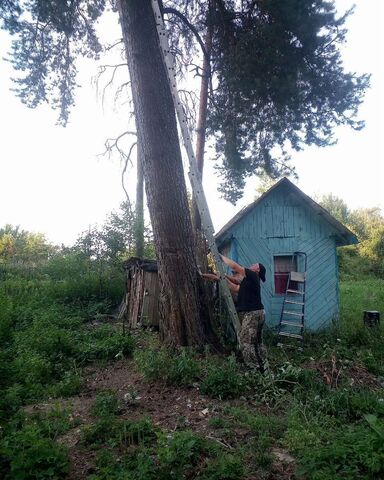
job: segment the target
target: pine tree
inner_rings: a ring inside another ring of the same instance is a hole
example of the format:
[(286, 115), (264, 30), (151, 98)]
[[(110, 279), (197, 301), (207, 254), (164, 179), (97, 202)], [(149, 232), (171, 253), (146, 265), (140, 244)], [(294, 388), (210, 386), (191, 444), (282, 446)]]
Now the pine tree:
[[(138, 142), (140, 146), (148, 204), (158, 259), (160, 283), (161, 333), (164, 342), (172, 346), (191, 345), (202, 347), (208, 342), (213, 343), (215, 339), (208, 318), (208, 309), (202, 293), (202, 282), (195, 260), (192, 229), (187, 200), (187, 195), (173, 103), (159, 47), (155, 22), (150, 0), (120, 0), (117, 4), (129, 69), (136, 120)], [(87, 1), (83, 0), (51, 1), (35, 0), (30, 2), (14, 1), (3, 4), (1, 12), (5, 27), (17, 36), (13, 44), (12, 61), (15, 69), (26, 74), (16, 80), (17, 93), (28, 106), (33, 107), (44, 101), (49, 101), (60, 110), (59, 121), (66, 125), (69, 110), (74, 104), (74, 92), (76, 84), (76, 69), (74, 60), (77, 54), (97, 58), (101, 48), (95, 33), (95, 22), (107, 6), (104, 0)]]
[[(357, 111), (369, 82), (368, 76), (344, 72), (338, 47), (345, 39), (345, 21), (349, 13), (338, 19), (332, 2), (324, 0), (215, 0), (204, 2), (196, 0), (179, 0), (164, 2), (164, 14), (183, 18), (183, 32), (193, 31), (194, 36), (172, 34), (175, 49), (192, 58), (194, 53), (193, 38), (201, 38), (209, 28), (212, 32), (212, 43), (210, 69), (213, 74), (215, 89), (211, 96), (208, 123), (210, 135), (215, 138), (217, 154), (222, 161), (220, 172), (223, 178), (222, 192), (226, 198), (234, 202), (241, 196), (246, 177), (265, 170), (272, 178), (287, 171), (287, 146), (297, 150), (308, 144), (323, 146), (333, 143), (333, 127), (344, 123), (358, 130), (364, 124), (356, 120)], [(180, 345), (203, 345), (211, 335), (206, 305), (201, 296), (201, 285), (197, 270), (176, 122), (171, 96), (160, 54), (150, 0), (118, 0), (116, 4), (121, 23), (132, 85), (132, 92), (148, 202), (159, 263), (161, 285), (162, 335), (166, 343)], [(33, 108), (46, 100), (59, 110), (59, 121), (65, 125), (75, 101), (77, 55), (98, 58), (101, 47), (95, 31), (95, 23), (107, 6), (107, 0), (4, 0), (0, 4), (0, 16), (6, 29), (16, 37), (11, 54), (13, 66), (21, 75), (15, 80), (16, 92), (24, 103)], [(183, 12), (175, 13), (174, 6)]]
[[(246, 177), (264, 172), (274, 179), (293, 172), (289, 164), (289, 150), (300, 150), (307, 145), (327, 146), (335, 142), (334, 127), (344, 124), (356, 130), (363, 128), (365, 122), (357, 120), (358, 108), (369, 85), (369, 75), (360, 75), (345, 71), (339, 48), (345, 41), (347, 31), (345, 27), (346, 18), (353, 13), (352, 9), (338, 17), (333, 0), (212, 0), (205, 2), (187, 0), (177, 2), (186, 17), (192, 19), (201, 39), (209, 32), (213, 35), (209, 54), (215, 89), (211, 93), (208, 111), (208, 133), (215, 141), (217, 157), (222, 162), (217, 166), (222, 179), (221, 192), (226, 199), (234, 203), (242, 196)], [(191, 40), (196, 35), (184, 27), (182, 31)]]

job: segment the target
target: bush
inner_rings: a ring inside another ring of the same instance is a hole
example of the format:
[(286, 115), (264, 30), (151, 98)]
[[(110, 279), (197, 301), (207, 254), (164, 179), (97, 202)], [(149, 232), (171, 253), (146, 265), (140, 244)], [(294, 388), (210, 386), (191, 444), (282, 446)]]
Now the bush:
[(118, 332), (109, 325), (103, 325), (93, 331), (83, 333), (81, 347), (79, 354), (79, 359), (81, 363), (87, 363), (96, 360), (109, 360), (124, 356), (131, 356), (133, 353), (135, 343), (133, 338), (130, 334), (124, 335)]
[(202, 393), (217, 398), (224, 399), (238, 396), (244, 393), (246, 386), (245, 381), (234, 356), (232, 356), (224, 361), (220, 362), (212, 360), (207, 362), (205, 376), (201, 383), (200, 388)]
[(191, 476), (189, 472), (193, 470), (201, 460), (201, 458), (205, 453), (208, 447), (206, 440), (199, 436), (191, 432), (176, 432), (172, 435), (164, 435), (160, 438), (159, 445), (157, 452), (158, 458), (160, 464), (159, 471), (159, 479), (166, 480), (185, 478)]
[(111, 391), (105, 391), (98, 394), (91, 409), (91, 413), (95, 416), (100, 416), (98, 417), (114, 415), (118, 412), (118, 400), (115, 392)]
[(357, 478), (363, 478), (375, 480), (379, 478), (383, 478), (384, 472), (384, 447), (383, 438), (380, 438), (374, 431), (370, 431), (365, 425), (350, 425), (339, 429), (330, 433), (327, 441), (320, 444), (314, 449), (303, 448), (298, 456), (300, 465), (299, 474), (310, 475), (313, 480), (332, 480), (339, 478), (354, 480)]
[(136, 421), (120, 421), (115, 417), (108, 415), (103, 415), (94, 425), (86, 425), (82, 431), (82, 443), (93, 447), (97, 447), (104, 444), (112, 447), (116, 447), (120, 445), (130, 446), (131, 445), (141, 445), (156, 439), (156, 432), (151, 421), (145, 418)]
[(67, 397), (79, 394), (83, 385), (83, 379), (78, 371), (74, 370), (70, 370), (64, 372), (61, 380), (57, 382), (50, 386), (48, 390), (51, 396), (56, 397)]
[(0, 472), (5, 480), (57, 480), (65, 478), (69, 471), (69, 462), (66, 450), (64, 447), (58, 445), (50, 439), (43, 436), (40, 431), (33, 426), (27, 426), (20, 430), (4, 438), (0, 445), (0, 451), (2, 459), (0, 466)]
[(172, 353), (165, 348), (151, 345), (148, 349), (135, 352), (135, 360), (139, 368), (147, 380), (161, 380), (170, 385), (177, 385), (190, 386), (199, 379), (201, 369), (198, 361), (194, 355), (193, 351), (186, 349), (181, 349), (179, 353)]
[(201, 477), (200, 476), (201, 480), (239, 480), (243, 478), (245, 474), (245, 470), (244, 466), (243, 459), (237, 456), (229, 454), (223, 454), (216, 459), (208, 461), (208, 464)]

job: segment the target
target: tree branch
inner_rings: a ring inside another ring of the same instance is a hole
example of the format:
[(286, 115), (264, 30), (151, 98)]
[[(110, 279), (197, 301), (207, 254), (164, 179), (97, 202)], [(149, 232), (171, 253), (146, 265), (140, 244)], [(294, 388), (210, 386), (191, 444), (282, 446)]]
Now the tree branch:
[[(199, 34), (197, 30), (182, 13), (175, 9), (170, 7), (166, 7), (168, 8), (163, 8), (163, 13), (172, 14), (173, 14), (180, 18), (187, 26), (192, 32), (195, 36), (200, 46), (205, 57), (207, 58), (208, 64), (210, 64), (210, 57), (207, 52), (204, 43)], [(210, 70), (209, 72), (209, 77), (210, 75)]]

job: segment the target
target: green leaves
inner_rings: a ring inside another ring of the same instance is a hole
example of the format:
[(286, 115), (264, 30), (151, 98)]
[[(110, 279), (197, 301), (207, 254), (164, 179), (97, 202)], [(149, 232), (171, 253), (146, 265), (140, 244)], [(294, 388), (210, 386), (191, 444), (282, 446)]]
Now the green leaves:
[[(69, 113), (75, 102), (74, 93), (77, 86), (76, 79), (77, 71), (74, 60), (78, 56), (97, 58), (102, 48), (98, 40), (95, 29), (95, 22), (105, 9), (106, 0), (91, 0), (93, 1), (76, 0), (69, 2), (52, 2), (37, 0), (33, 2), (7, 1), (0, 11), (0, 17), (3, 21), (3, 27), (10, 31), (14, 36), (10, 60), (18, 76), (13, 79), (15, 84), (15, 92), (26, 105), (33, 108), (44, 102), (50, 102), (54, 108), (60, 110), (58, 123), (66, 125)], [(21, 11), (23, 15), (19, 16)]]
[(209, 114), (209, 124), (210, 134), (215, 137), (218, 156), (222, 161), (219, 171), (223, 178), (221, 191), (226, 199), (234, 202), (241, 196), (245, 177), (265, 170), (273, 179), (289, 172), (287, 146), (299, 151), (305, 144), (323, 146), (334, 143), (333, 130), (336, 125), (346, 124), (355, 129), (361, 129), (364, 123), (355, 119), (363, 94), (369, 84), (369, 76), (353, 74), (343, 70), (339, 49), (345, 39), (346, 31), (343, 25), (350, 11), (339, 19), (332, 3), (324, 0), (314, 2), (310, 0), (282, 2), (268, 0), (261, 2), (242, 2), (241, 8), (236, 2), (219, 2), (220, 13), (215, 20), (215, 33), (212, 57), (217, 78), (217, 86)]

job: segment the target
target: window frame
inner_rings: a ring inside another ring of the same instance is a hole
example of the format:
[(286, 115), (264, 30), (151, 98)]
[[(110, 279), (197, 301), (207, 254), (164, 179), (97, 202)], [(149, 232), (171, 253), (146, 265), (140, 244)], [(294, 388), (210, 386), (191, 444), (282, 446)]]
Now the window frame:
[[(273, 254), (273, 279), (274, 296), (284, 296), (286, 292), (287, 284), (290, 272), (295, 270), (297, 267), (296, 263), (296, 259), (294, 257), (294, 263), (292, 266), (292, 254), (283, 254)], [(288, 271), (284, 270), (279, 272), (277, 269), (278, 266), (276, 261), (279, 259), (286, 259), (287, 265), (289, 260), (290, 268)]]

